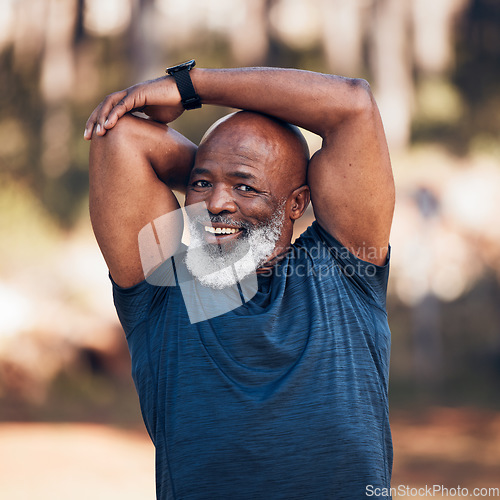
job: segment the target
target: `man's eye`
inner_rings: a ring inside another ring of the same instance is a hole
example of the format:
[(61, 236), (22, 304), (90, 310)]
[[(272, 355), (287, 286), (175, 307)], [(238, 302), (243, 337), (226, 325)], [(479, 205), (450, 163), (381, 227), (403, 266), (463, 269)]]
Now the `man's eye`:
[(197, 187), (201, 188), (210, 187), (210, 183), (207, 181), (203, 180), (199, 180), (192, 183), (193, 187)]
[(247, 185), (239, 185), (237, 188), (238, 190), (246, 192), (254, 192), (255, 190), (255, 189)]

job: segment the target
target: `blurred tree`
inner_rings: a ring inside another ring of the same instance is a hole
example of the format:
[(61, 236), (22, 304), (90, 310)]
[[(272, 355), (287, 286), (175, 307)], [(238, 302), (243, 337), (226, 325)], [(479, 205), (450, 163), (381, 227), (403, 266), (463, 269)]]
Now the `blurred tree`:
[[(269, 49), (269, 45), (268, 24), (266, 20), (270, 4), (269, 0), (255, 0), (252, 2), (241, 3), (235, 22), (229, 23), (228, 30), (228, 36), (232, 54), (235, 60), (243, 66), (257, 66), (263, 64)], [(252, 39), (252, 43), (247, 42)]]
[(163, 68), (165, 60), (163, 56), (168, 52), (168, 46), (162, 47), (158, 40), (158, 33), (161, 29), (160, 25), (160, 20), (156, 14), (155, 7), (155, 0), (132, 0), (132, 6), (131, 17), (134, 21), (129, 23), (128, 30), (127, 42), (131, 65), (130, 72), (137, 81), (143, 81), (155, 77), (158, 73), (158, 68)]
[(321, 4), (322, 16), (322, 29), (323, 45), (328, 66), (335, 73), (347, 76), (359, 76), (363, 71), (363, 29), (366, 24), (367, 4), (366, 0), (352, 0), (348, 2), (341, 0), (322, 0)]
[[(441, 19), (439, 24), (429, 22), (428, 14), (430, 7), (421, 6), (421, 11), (415, 14), (415, 20), (420, 19), (421, 29), (416, 28), (418, 69), (417, 78), (419, 90), (414, 116), (412, 142), (435, 142), (447, 146), (453, 153), (464, 155), (472, 151), (479, 151), (498, 154), (498, 131), (500, 127), (500, 115), (494, 111), (499, 108), (500, 98), (497, 82), (500, 75), (500, 3), (495, 0), (448, 0), (433, 6), (436, 11), (435, 20)], [(449, 7), (445, 12), (442, 3)]]
[[(410, 141), (441, 141), (457, 152), (465, 152), (470, 148), (497, 149), (500, 115), (496, 112), (500, 99), (496, 83), (500, 65), (500, 3), (494, 0), (416, 0), (409, 2), (390, 0), (216, 0), (211, 2), (162, 0), (21, 0), (6, 1), (0, 4), (2, 22), (7, 25), (0, 37), (0, 82), (3, 90), (0, 96), (0, 129), (8, 134), (0, 150), (3, 173), (27, 180), (36, 194), (60, 221), (70, 224), (77, 216), (79, 204), (87, 190), (86, 172), (87, 148), (81, 140), (81, 129), (86, 117), (100, 97), (113, 90), (161, 74), (160, 68), (195, 54), (201, 64), (210, 66), (253, 65), (260, 64), (290, 66), (369, 78), (375, 91), (393, 151), (407, 147)], [(178, 124), (194, 138), (199, 137), (212, 114), (208, 113), (193, 120), (183, 117)]]
[(378, 103), (383, 117), (389, 144), (393, 150), (401, 150), (407, 146), (410, 134), (411, 112), (413, 93), (413, 88), (410, 41), (407, 35), (410, 17), (409, 3), (398, 0), (374, 0), (374, 15), (371, 30), (373, 41), (370, 53), (370, 60), (374, 78), (374, 85)]
[[(453, 134), (457, 140), (451, 142), (452, 146), (464, 152), (471, 148), (477, 148), (498, 155), (499, 151), (498, 147), (500, 124), (500, 95), (498, 83), (500, 76), (500, 2), (493, 0), (473, 0), (457, 26), (455, 33), (455, 42), (457, 62), (452, 76), (452, 80), (460, 90), (464, 100), (467, 104), (465, 119), (457, 123)], [(457, 143), (461, 141), (462, 147)]]

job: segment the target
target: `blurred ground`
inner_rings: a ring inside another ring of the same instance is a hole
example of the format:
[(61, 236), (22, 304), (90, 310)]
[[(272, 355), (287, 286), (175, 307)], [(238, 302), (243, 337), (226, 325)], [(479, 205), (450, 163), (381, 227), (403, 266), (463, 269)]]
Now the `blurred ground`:
[[(153, 447), (145, 431), (119, 429), (105, 425), (53, 423), (5, 423), (0, 423), (0, 495), (2, 499), (15, 500), (105, 500), (145, 500), (154, 498), (154, 456)], [(500, 413), (465, 409), (434, 408), (418, 415), (400, 411), (393, 413), (392, 423), (395, 457), (392, 487), (422, 488), (441, 485), (447, 488), (468, 488), (472, 498), (473, 488), (500, 488)], [(482, 495), (489, 498), (500, 497), (500, 489), (496, 494)], [(427, 498), (412, 494), (410, 498)], [(437, 494), (432, 498), (446, 498)]]
[(154, 453), (153, 446), (145, 431), (131, 430), (119, 430), (110, 426), (94, 424), (38, 423), (0, 423), (0, 498), (7, 500), (111, 500), (116, 499), (125, 500), (154, 499)]
[(442, 485), (447, 488), (467, 487), (472, 498), (473, 488), (498, 488), (495, 495), (488, 495), (491, 498), (500, 496), (500, 413), (473, 409), (432, 408), (416, 415), (402, 411), (393, 412), (391, 422), (394, 446), (394, 465), (392, 487), (402, 485), (420, 488), (425, 486)]

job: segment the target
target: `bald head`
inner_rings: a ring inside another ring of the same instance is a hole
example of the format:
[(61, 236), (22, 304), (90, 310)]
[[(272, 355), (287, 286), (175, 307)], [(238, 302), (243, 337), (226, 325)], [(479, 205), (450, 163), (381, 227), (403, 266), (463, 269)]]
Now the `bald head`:
[(309, 150), (305, 138), (297, 127), (275, 118), (263, 114), (247, 111), (240, 111), (226, 116), (214, 123), (205, 134), (200, 143), (199, 149), (211, 148), (239, 150), (242, 156), (246, 155), (250, 158), (256, 157), (262, 162), (267, 176), (271, 177), (281, 186), (283, 196), (287, 196), (295, 189), (306, 183), (307, 167), (309, 159)]
[(200, 142), (186, 192), (186, 205), (204, 203), (212, 221), (227, 224), (230, 229), (243, 228), (242, 232), (233, 233), (216, 236), (218, 245), (236, 243), (253, 231), (263, 229), (265, 234), (273, 237), (274, 250), (267, 257), (278, 255), (290, 246), (294, 221), (302, 216), (310, 200), (309, 189), (306, 184), (309, 153), (305, 139), (297, 128), (266, 115), (247, 111), (241, 111), (227, 116), (214, 124), (207, 132)]

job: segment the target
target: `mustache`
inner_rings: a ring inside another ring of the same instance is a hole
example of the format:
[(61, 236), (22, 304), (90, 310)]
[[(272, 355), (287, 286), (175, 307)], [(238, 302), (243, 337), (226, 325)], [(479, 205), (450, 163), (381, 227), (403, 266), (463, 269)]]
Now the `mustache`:
[(215, 224), (220, 224), (239, 228), (245, 230), (251, 230), (256, 228), (258, 226), (245, 221), (237, 220), (223, 215), (219, 215), (208, 213), (208, 217), (205, 215), (197, 215), (190, 217), (191, 222), (197, 223), (202, 225)]

